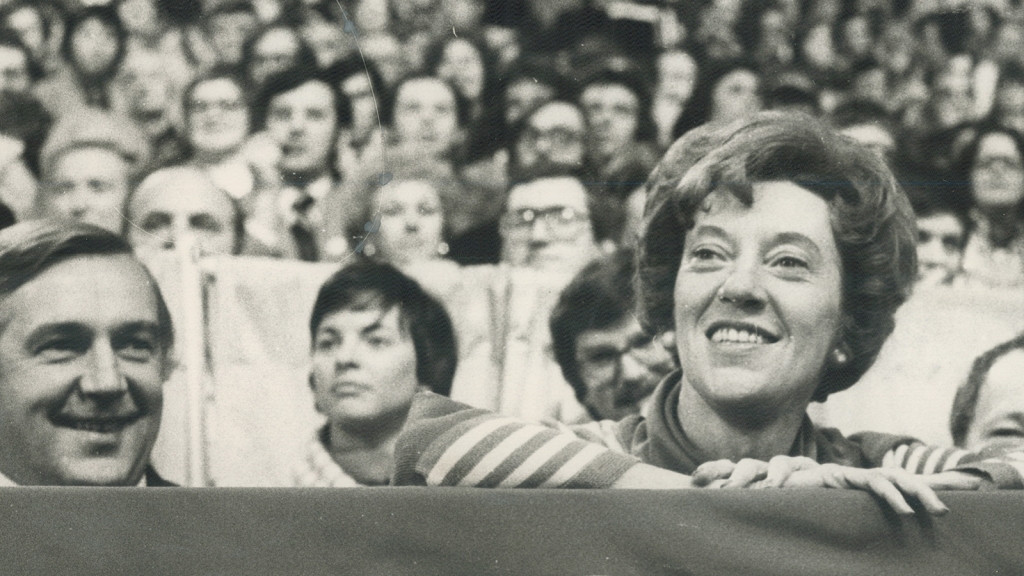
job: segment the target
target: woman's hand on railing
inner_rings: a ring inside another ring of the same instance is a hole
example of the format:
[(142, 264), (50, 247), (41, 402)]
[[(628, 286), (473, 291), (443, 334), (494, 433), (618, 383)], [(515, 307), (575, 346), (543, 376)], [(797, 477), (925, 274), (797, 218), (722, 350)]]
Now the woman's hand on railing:
[(976, 490), (983, 481), (980, 477), (961, 472), (948, 472), (931, 475), (916, 475), (900, 468), (885, 468), (863, 469), (830, 464), (819, 464), (810, 458), (778, 456), (768, 462), (746, 459), (736, 463), (726, 460), (708, 462), (697, 469), (692, 478), (694, 487), (727, 488), (822, 487), (866, 490), (883, 499), (899, 514), (912, 515), (915, 510), (908, 504), (907, 497), (920, 503), (932, 515), (943, 515), (949, 510), (935, 494), (935, 490)]

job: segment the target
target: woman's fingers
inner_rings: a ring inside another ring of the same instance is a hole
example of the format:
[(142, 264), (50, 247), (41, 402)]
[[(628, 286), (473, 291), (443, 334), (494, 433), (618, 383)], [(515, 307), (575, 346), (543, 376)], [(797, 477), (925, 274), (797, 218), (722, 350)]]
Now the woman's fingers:
[(770, 488), (780, 487), (784, 485), (791, 474), (798, 471), (812, 469), (821, 465), (811, 458), (800, 456), (801, 457), (776, 456), (769, 461), (767, 467), (767, 472), (764, 479), (761, 483), (761, 487)]
[(914, 515), (914, 510), (907, 502), (903, 494), (889, 478), (873, 470), (857, 470), (866, 474), (853, 473), (848, 476), (848, 480), (853, 480), (853, 486), (870, 491), (884, 500), (898, 513), (902, 515)]
[(768, 469), (768, 463), (759, 460), (751, 459), (742, 459), (736, 465), (723, 488), (748, 488), (756, 481), (764, 479)]
[(833, 464), (826, 464), (817, 468), (794, 472), (785, 483), (786, 487), (810, 487), (853, 488), (869, 491), (886, 501), (897, 513), (911, 515), (914, 511), (907, 501), (907, 495), (920, 503), (928, 512), (935, 515), (945, 514), (948, 510), (929, 485), (925, 476), (917, 476), (900, 469), (862, 469), (846, 467)]
[(736, 463), (724, 459), (703, 464), (693, 473), (692, 482), (694, 487), (723, 488), (819, 487), (867, 490), (881, 498), (899, 514), (912, 515), (914, 510), (907, 500), (919, 502), (924, 509), (935, 516), (945, 514), (949, 510), (938, 497), (934, 490), (973, 490), (980, 486), (982, 479), (966, 473), (950, 472), (935, 475), (919, 476), (900, 469), (860, 469), (831, 464), (821, 465), (807, 457), (776, 456), (767, 462), (751, 459), (744, 459)]
[(915, 475), (903, 470), (895, 469), (888, 471), (893, 482), (903, 494), (912, 497), (922, 504), (926, 511), (934, 515), (943, 515), (949, 511), (926, 480), (927, 476)]
[(699, 466), (694, 472), (692, 476), (692, 484), (696, 487), (709, 487), (714, 480), (723, 480), (729, 478), (736, 465), (732, 460), (720, 460), (707, 462)]
[(755, 483), (765, 478), (768, 468), (768, 463), (753, 459), (742, 459), (737, 463), (727, 460), (721, 460), (704, 463), (696, 469), (692, 477), (693, 485), (698, 487), (721, 488), (745, 488), (754, 487)]

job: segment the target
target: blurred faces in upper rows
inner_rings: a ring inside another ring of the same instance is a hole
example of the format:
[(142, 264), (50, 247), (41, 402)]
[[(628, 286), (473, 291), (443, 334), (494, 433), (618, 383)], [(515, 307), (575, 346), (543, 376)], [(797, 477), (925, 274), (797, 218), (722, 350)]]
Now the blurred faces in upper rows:
[[(288, 11), (278, 0), (208, 2), (197, 14), (158, 0), (125, 0), (66, 12), (44, 3), (14, 1), (1, 8), (0, 85), (5, 91), (35, 94), (57, 120), (84, 105), (127, 116), (145, 133), (151, 152), (142, 172), (183, 162), (198, 167), (241, 208), (248, 231), (274, 254), (312, 259), (337, 258), (359, 242), (346, 232), (362, 201), (344, 187), (393, 163), (426, 156), (442, 163), (458, 186), (434, 186), (441, 208), (441, 242), (450, 246), (449, 256), (461, 262), (495, 262), (507, 244), (506, 208), (515, 188), (539, 177), (574, 177), (584, 184), (592, 232), (598, 242), (627, 243), (634, 236), (642, 185), (659, 154), (674, 138), (702, 123), (738, 117), (766, 108), (792, 108), (836, 117), (850, 101), (871, 101), (882, 109), (883, 118), (844, 126), (848, 134), (868, 143), (894, 162), (907, 155), (930, 181), (949, 178), (967, 148), (962, 123), (980, 118), (987, 97), (995, 126), (1022, 126), (1024, 73), (1010, 50), (1018, 26), (999, 12), (969, 9), (963, 17), (947, 12), (915, 13), (877, 3), (712, 2), (674, 14), (680, 30), (653, 34), (653, 48), (633, 46), (606, 24), (603, 4), (581, 9), (553, 6), (532, 14), (497, 11), (482, 1), (423, 1), (412, 6), (365, 0), (345, 17), (329, 3), (309, 3)], [(969, 199), (956, 207), (970, 269), (977, 238), (988, 237), (993, 254), (1013, 248), (1019, 226), (985, 203), (996, 190), (1010, 203), (1020, 186), (1010, 170), (980, 164), (970, 177)], [(119, 174), (118, 157), (107, 147), (100, 160), (69, 158)], [(572, 41), (547, 42), (546, 33), (571, 31)], [(48, 209), (73, 202), (45, 197), (37, 202)], [(949, 34), (960, 24), (971, 33), (966, 41)], [(187, 62), (188, 76), (178, 73), (178, 60)], [(273, 78), (299, 78), (283, 87)], [(346, 17), (357, 24), (346, 36)], [(55, 172), (42, 179), (50, 190)], [(935, 149), (934, 161), (921, 151)], [(161, 53), (172, 55), (162, 67)]]

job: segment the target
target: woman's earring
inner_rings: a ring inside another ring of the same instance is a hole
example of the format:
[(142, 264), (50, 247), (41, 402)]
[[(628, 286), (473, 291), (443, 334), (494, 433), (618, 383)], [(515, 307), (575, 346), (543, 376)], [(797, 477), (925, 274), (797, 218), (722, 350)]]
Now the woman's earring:
[(449, 244), (443, 241), (437, 245), (436, 251), (439, 256), (447, 256), (450, 250)]
[(366, 242), (363, 247), (362, 253), (367, 257), (373, 257), (377, 251), (375, 247), (372, 243)]
[(849, 359), (847, 354), (840, 348), (833, 349), (833, 358), (836, 364), (843, 365), (847, 363)]

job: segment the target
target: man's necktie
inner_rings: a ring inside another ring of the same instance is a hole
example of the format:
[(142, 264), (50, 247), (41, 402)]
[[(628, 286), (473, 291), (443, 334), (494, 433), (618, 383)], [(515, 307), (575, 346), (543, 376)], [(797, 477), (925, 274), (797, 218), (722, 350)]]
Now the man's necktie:
[(296, 245), (300, 259), (313, 262), (319, 260), (319, 251), (314, 231), (308, 217), (309, 210), (315, 202), (314, 198), (305, 190), (299, 189), (299, 196), (291, 205), (297, 217), (289, 229)]

